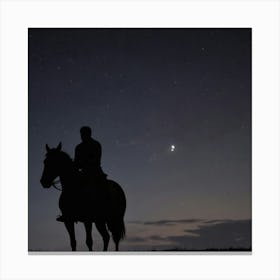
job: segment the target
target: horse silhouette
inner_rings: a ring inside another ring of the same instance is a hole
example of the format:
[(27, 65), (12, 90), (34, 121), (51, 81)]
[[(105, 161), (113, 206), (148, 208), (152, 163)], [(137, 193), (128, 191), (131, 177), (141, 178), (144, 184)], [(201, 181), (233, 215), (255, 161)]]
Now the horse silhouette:
[(95, 223), (97, 229), (103, 239), (103, 251), (107, 251), (110, 238), (109, 230), (114, 241), (116, 251), (119, 251), (119, 241), (125, 237), (124, 215), (126, 208), (126, 200), (124, 192), (119, 184), (111, 180), (107, 180), (99, 184), (99, 186), (84, 186), (83, 179), (79, 171), (75, 167), (73, 162), (68, 154), (61, 150), (62, 146), (60, 142), (56, 148), (50, 148), (46, 145), (47, 154), (44, 163), (44, 170), (40, 182), (44, 188), (49, 188), (54, 184), (54, 180), (59, 177), (61, 183), (62, 191), (59, 200), (59, 207), (62, 213), (64, 224), (69, 234), (72, 251), (76, 251), (76, 247), (75, 228), (74, 223), (78, 221), (84, 223), (86, 234), (86, 243), (89, 251), (92, 251), (93, 242), (92, 239), (92, 223)]

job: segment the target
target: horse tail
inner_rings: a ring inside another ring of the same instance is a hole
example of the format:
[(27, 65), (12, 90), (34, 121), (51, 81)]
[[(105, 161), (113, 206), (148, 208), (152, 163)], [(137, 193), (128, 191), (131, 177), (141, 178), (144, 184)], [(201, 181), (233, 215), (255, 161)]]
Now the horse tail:
[(126, 232), (125, 225), (123, 219), (122, 219), (119, 225), (120, 229), (119, 227), (120, 237), (121, 240), (125, 238)]
[(125, 238), (126, 231), (125, 229), (124, 218), (126, 207), (126, 198), (124, 192), (119, 184), (111, 180), (108, 180), (109, 192), (111, 195), (110, 211), (109, 216), (107, 221), (107, 225), (109, 230), (112, 234), (113, 239), (115, 243), (118, 246), (119, 241)]
[(111, 232), (112, 234), (113, 240), (118, 242), (123, 239), (125, 238), (126, 231), (124, 222), (123, 218), (119, 219), (115, 219), (111, 221), (108, 222), (108, 228)]

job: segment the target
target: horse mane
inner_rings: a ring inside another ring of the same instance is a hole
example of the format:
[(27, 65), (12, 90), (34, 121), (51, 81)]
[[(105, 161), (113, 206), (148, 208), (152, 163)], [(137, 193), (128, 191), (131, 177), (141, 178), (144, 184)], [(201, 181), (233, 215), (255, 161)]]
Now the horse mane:
[(66, 161), (73, 163), (73, 159), (71, 158), (69, 154), (64, 151), (60, 150), (52, 149), (52, 150), (46, 154), (46, 158), (50, 152), (52, 153), (52, 151), (58, 152), (59, 154), (59, 155), (63, 161), (68, 162)]
[(73, 162), (73, 160), (68, 153), (65, 152), (61, 150), (60, 153), (61, 157), (62, 155), (63, 160), (67, 161), (66, 160)]

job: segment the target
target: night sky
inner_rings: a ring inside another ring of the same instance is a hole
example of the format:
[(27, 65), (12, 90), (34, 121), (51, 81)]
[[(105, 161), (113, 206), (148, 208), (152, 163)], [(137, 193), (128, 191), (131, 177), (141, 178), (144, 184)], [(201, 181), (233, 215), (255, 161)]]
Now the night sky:
[[(125, 219), (127, 230), (127, 239), (121, 243), (120, 250), (203, 249), (210, 248), (251, 247), (251, 29), (39, 29), (28, 30), (29, 138), (29, 250), (70, 250), (68, 236), (62, 223), (54, 220), (60, 212), (58, 206), (59, 191), (52, 189), (43, 189), (39, 181), (42, 173), (46, 142), (53, 148), (61, 141), (64, 149), (73, 158), (75, 146), (80, 143), (79, 128), (85, 124), (93, 128), (93, 137), (101, 143), (103, 148), (102, 167), (109, 177), (121, 184), (127, 196), (127, 208)], [(82, 225), (77, 224), (78, 250), (85, 250), (85, 235)], [(94, 231), (94, 249), (101, 249), (100, 236)]]

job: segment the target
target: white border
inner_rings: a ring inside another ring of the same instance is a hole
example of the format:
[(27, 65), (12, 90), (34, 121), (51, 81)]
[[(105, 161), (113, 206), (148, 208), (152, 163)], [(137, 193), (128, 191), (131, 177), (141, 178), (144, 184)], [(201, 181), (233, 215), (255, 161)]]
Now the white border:
[[(1, 200), (0, 279), (161, 279), (280, 279), (279, 262), (279, 232), (279, 99), (279, 5), (279, 1), (211, 1), (66, 1), (1, 1), (1, 129)], [(28, 255), (27, 248), (27, 27), (111, 27), (253, 27), (253, 254), (240, 256), (232, 255), (185, 255), (162, 256), (140, 255), (110, 255), (106, 256), (70, 255)], [(17, 176), (13, 175), (13, 170), (17, 171)]]

